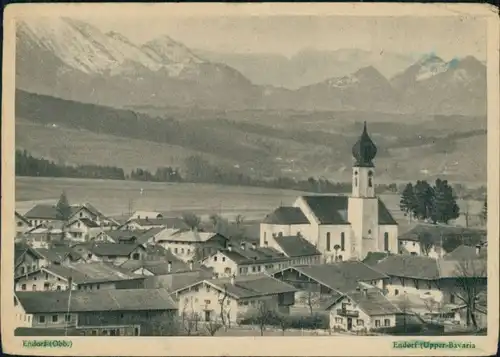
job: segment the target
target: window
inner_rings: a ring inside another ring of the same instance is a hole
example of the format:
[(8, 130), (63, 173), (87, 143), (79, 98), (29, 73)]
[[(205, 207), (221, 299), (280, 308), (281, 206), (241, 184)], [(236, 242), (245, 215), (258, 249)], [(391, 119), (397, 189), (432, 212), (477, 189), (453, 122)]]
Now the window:
[(58, 315), (53, 315), (52, 318), (52, 322), (56, 323), (57, 321), (58, 323)]
[(336, 317), (335, 320), (336, 323), (342, 323), (343, 320), (342, 317)]
[(135, 336), (139, 336), (139, 329), (140, 328), (136, 327), (134, 329), (134, 334)]
[(81, 217), (83, 217), (83, 213), (81, 211), (79, 215)]
[(384, 235), (384, 251), (389, 251), (389, 236), (388, 232), (385, 232)]
[(450, 296), (450, 302), (451, 304), (455, 304), (455, 296), (456, 295), (452, 294)]
[(100, 284), (97, 284), (96, 286), (96, 290), (97, 288), (99, 291), (100, 288)]
[(399, 290), (397, 289), (394, 290), (394, 294), (395, 296), (399, 295)]
[(191, 253), (190, 249), (187, 249), (187, 254), (190, 254)]
[(261, 265), (257, 266), (257, 271), (260, 272), (261, 270), (261, 266), (259, 266)]
[(356, 319), (358, 320), (356, 322), (358, 326), (364, 326), (364, 320), (360, 319)]
[(213, 256), (215, 257), (213, 259), (215, 263), (217, 260), (217, 256)]
[(210, 286), (207, 285), (206, 288), (206, 292), (209, 293), (210, 291)]
[(354, 186), (357, 187), (358, 185), (358, 173), (356, 170), (354, 173)]
[(390, 319), (384, 319), (384, 326), (386, 327), (390, 326)]
[(331, 251), (331, 236), (329, 231), (326, 235), (326, 249), (327, 251)]
[(222, 257), (222, 262), (225, 262), (226, 258), (225, 260), (225, 257)]
[(227, 305), (230, 305), (231, 301), (228, 299), (226, 302)]
[(343, 260), (343, 256), (341, 255), (339, 255), (338, 258), (339, 261), (342, 261)]
[(50, 284), (48, 283), (44, 283), (44, 290), (47, 291), (49, 290), (50, 286)]
[(174, 253), (178, 254), (176, 253), (178, 253), (178, 248), (174, 248)]
[(21, 289), (21, 290), (25, 291), (26, 289), (26, 284), (22, 284)]
[(32, 289), (32, 291), (36, 291), (37, 289), (36, 284), (33, 284)]
[(212, 302), (211, 301), (207, 299), (203, 301), (206, 303), (204, 304), (208, 305)]
[(45, 323), (45, 316), (39, 316), (39, 322), (41, 323)]
[(184, 248), (181, 248), (181, 254), (184, 254)]
[(254, 266), (252, 266), (252, 272), (256, 272), (256, 267)]
[(370, 170), (368, 173), (368, 185), (370, 188), (373, 187), (373, 181), (372, 183), (373, 177), (373, 171)]
[(375, 320), (375, 327), (380, 327), (381, 323), (380, 324), (380, 320), (376, 319), (378, 320)]
[(70, 322), (71, 318), (71, 315), (69, 314), (65, 314), (65, 322)]
[(21, 267), (20, 269), (20, 273), (23, 274), (25, 273), (25, 267)]
[(341, 242), (340, 247), (341, 245), (341, 250), (344, 251), (345, 251), (345, 233), (343, 232), (341, 232), (340, 236)]
[(416, 245), (416, 243), (414, 241), (413, 244), (414, 248)]
[(133, 260), (139, 260), (140, 258), (140, 253), (134, 253), (133, 256)]

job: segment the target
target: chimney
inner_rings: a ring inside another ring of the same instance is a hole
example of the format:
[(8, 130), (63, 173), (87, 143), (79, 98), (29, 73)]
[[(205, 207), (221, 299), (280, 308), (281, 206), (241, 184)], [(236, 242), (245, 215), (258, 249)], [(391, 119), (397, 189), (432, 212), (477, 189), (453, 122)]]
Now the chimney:
[(254, 241), (252, 244), (252, 249), (255, 250), (256, 250), (257, 246), (257, 245)]
[(227, 249), (228, 251), (232, 251), (232, 244), (230, 243), (227, 244)]
[(233, 275), (235, 274), (231, 275), (230, 281), (231, 285), (234, 285), (235, 283), (235, 275)]
[(245, 250), (245, 242), (241, 242), (241, 250)]
[(189, 268), (192, 272), (193, 268), (193, 264), (194, 266), (193, 260), (190, 260), (189, 263)]
[(167, 269), (167, 273), (168, 272), (170, 273), (172, 269), (172, 262), (170, 261), (168, 261)]

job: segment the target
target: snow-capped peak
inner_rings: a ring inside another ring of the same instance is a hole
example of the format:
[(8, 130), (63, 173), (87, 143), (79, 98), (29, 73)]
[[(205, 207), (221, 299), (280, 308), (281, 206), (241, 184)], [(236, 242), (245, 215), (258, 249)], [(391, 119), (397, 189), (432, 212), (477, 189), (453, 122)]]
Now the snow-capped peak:
[(164, 64), (177, 63), (202, 63), (204, 61), (191, 52), (187, 47), (166, 35), (157, 38), (146, 43), (142, 47), (143, 51), (156, 60)]
[(449, 68), (449, 64), (444, 61), (439, 57), (433, 54), (427, 55), (421, 58), (417, 63), (419, 65), (419, 69), (415, 76), (415, 80), (419, 81), (428, 79), (440, 73), (446, 72)]

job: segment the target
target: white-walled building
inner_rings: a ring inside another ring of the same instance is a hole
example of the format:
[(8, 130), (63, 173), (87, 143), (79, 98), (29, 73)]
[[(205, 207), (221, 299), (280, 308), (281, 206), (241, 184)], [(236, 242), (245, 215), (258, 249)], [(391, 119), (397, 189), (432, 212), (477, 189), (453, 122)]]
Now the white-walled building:
[(260, 236), (260, 245), (265, 246), (274, 235), (282, 234), (283, 236), (299, 234), (318, 248), (326, 262), (351, 259), (364, 259), (369, 252), (398, 252), (398, 225), (385, 205), (375, 194), (375, 168), (373, 161), (378, 150), (368, 135), (365, 122), (364, 129), (361, 136), (351, 150), (355, 160), (352, 171), (352, 192), (350, 196), (340, 195), (310, 195), (298, 197), (292, 207), (280, 207), (266, 217), (261, 225)]

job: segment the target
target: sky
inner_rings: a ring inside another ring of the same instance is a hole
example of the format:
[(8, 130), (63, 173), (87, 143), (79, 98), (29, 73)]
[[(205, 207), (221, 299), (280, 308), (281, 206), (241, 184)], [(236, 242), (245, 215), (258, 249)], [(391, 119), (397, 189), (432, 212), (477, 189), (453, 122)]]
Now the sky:
[(167, 35), (191, 48), (223, 52), (250, 53), (274, 53), (290, 56), (304, 49), (331, 50), (346, 48), (355, 48), (374, 51), (393, 52), (417, 56), (424, 54), (434, 53), (446, 59), (472, 55), (483, 61), (486, 57), (486, 27), (484, 21), (476, 21), (466, 17), (384, 17), (310, 16), (212, 17), (166, 17), (159, 14), (155, 16), (126, 18), (103, 16), (86, 17), (81, 19), (105, 31), (113, 30), (121, 33), (136, 43), (143, 43), (158, 36)]

